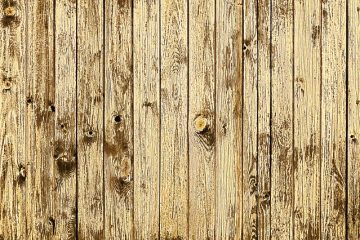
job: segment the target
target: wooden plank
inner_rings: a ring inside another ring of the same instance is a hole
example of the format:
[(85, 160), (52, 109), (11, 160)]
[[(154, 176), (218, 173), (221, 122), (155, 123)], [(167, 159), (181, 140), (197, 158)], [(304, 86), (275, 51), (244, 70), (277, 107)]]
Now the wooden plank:
[(272, 92), (272, 124), (271, 128), (272, 148), (271, 173), (271, 238), (278, 239), (292, 239), (293, 217), (293, 156), (293, 60), (293, 2), (289, 0), (273, 0), (272, 5), (272, 76), (271, 90)]
[(244, 58), (243, 62), (244, 68), (244, 76), (243, 83), (244, 87), (243, 106), (243, 117), (242, 121), (243, 127), (243, 152), (242, 157), (243, 167), (242, 171), (243, 179), (243, 211), (243, 237), (246, 239), (257, 239), (257, 215), (258, 211), (257, 196), (257, 183), (258, 179), (257, 174), (257, 137), (258, 133), (257, 124), (257, 93), (257, 57), (257, 5), (256, 1), (248, 0), (244, 0), (244, 31), (243, 50)]
[(134, 1), (134, 59), (134, 221), (135, 239), (155, 239), (159, 238), (159, 205), (160, 155), (160, 22), (160, 0), (154, 0), (146, 1), (140, 0)]
[(166, 0), (161, 2), (161, 107), (161, 150), (160, 211), (160, 239), (188, 239), (188, 224), (187, 220), (188, 212), (188, 135), (187, 129), (188, 89), (188, 46), (187, 25), (188, 7), (187, 0), (176, 0), (174, 1)]
[(189, 131), (189, 224), (189, 239), (213, 239), (215, 230), (215, 186), (216, 182), (215, 175), (215, 88), (215, 34), (215, 0), (200, 0), (198, 1), (189, 1), (189, 117), (189, 123), (188, 127)]
[(76, 215), (77, 211), (76, 206), (76, 118), (76, 100), (77, 96), (76, 89), (76, 1), (60, 0), (55, 2), (55, 101), (54, 105), (50, 105), (50, 111), (55, 112), (55, 135), (54, 150), (53, 154), (56, 167), (55, 168), (54, 176), (55, 180), (54, 185), (54, 214), (53, 218), (56, 238), (63, 239), (74, 239), (76, 235)]
[(322, 69), (321, 130), (321, 214), (321, 239), (345, 239), (345, 210), (346, 152), (346, 49), (346, 0), (342, 0), (335, 2), (330, 1), (322, 2)]
[(17, 2), (1, 0), (0, 27), (0, 114), (0, 239), (26, 239), (26, 171), (25, 146), (25, 117), (24, 113), (26, 101), (25, 93), (26, 69), (26, 6), (24, 1)]
[(257, 221), (258, 227), (258, 240), (265, 240), (270, 239), (271, 226), (270, 221), (271, 203), (270, 205), (271, 187), (270, 162), (270, 156), (271, 150), (270, 139), (271, 131), (270, 127), (271, 105), (271, 69), (270, 71), (271, 56), (271, 0), (259, 0), (258, 3), (257, 38), (258, 56), (262, 56), (257, 58), (258, 72), (258, 114), (257, 118), (258, 124), (258, 155), (257, 159), (258, 167), (258, 217)]
[(309, 1), (295, 0), (294, 11), (295, 30), (294, 35), (294, 78), (295, 82), (294, 95), (294, 181), (295, 188), (294, 211), (294, 239), (319, 239), (321, 234), (320, 229), (320, 158), (320, 135), (321, 129), (320, 125), (321, 109), (321, 70), (320, 66), (321, 62), (321, 53), (320, 49), (321, 45), (321, 3), (317, 1)]
[(104, 93), (103, 84), (103, 65), (104, 61), (103, 56), (103, 2), (93, 0), (89, 1), (83, 0), (78, 0), (77, 5), (77, 30), (78, 28), (77, 49), (78, 69), (77, 74), (78, 78), (77, 87), (78, 91), (77, 116), (78, 121), (77, 123), (78, 165), (78, 235), (79, 239), (104, 239), (104, 203), (103, 148), (103, 125), (104, 103), (103, 97)]
[(33, 1), (28, 3), (26, 11), (27, 13), (27, 32), (28, 36), (27, 45), (27, 103), (28, 105), (26, 114), (27, 122), (26, 143), (28, 144), (27, 153), (27, 179), (26, 183), (27, 193), (27, 209), (28, 239), (40, 239), (56, 237), (56, 213), (54, 189), (56, 189), (54, 149), (55, 113), (50, 109), (55, 100), (54, 52), (54, 30), (53, 26), (54, 18), (54, 1)]
[(347, 22), (348, 26), (348, 103), (348, 164), (348, 203), (347, 201), (348, 209), (348, 239), (354, 240), (356, 239), (360, 239), (360, 194), (359, 196), (360, 188), (360, 148), (359, 144), (360, 138), (360, 80), (360, 74), (358, 68), (360, 61), (359, 51), (360, 47), (360, 5), (359, 1), (351, 0), (347, 0), (348, 8), (348, 18)]
[(124, 1), (119, 1), (113, 4), (111, 0), (106, 0), (105, 3), (105, 115), (105, 137), (104, 151), (105, 157), (104, 161), (105, 175), (105, 239), (133, 239), (133, 182), (134, 178), (133, 171), (133, 125), (132, 106), (133, 102), (132, 41), (132, 1), (128, 0)]

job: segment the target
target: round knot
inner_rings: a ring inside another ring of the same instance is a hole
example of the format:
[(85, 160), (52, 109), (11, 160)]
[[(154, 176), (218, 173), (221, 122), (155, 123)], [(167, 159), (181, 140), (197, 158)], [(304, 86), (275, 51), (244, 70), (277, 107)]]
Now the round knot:
[(10, 17), (11, 17), (15, 16), (16, 12), (16, 9), (15, 8), (10, 6), (11, 7), (6, 7), (4, 10), (4, 12), (5, 16)]
[(202, 133), (206, 131), (207, 130), (209, 126), (209, 122), (208, 122), (207, 118), (203, 117), (205, 116), (200, 115), (197, 117), (196, 118), (194, 122), (195, 127), (195, 131), (198, 133)]

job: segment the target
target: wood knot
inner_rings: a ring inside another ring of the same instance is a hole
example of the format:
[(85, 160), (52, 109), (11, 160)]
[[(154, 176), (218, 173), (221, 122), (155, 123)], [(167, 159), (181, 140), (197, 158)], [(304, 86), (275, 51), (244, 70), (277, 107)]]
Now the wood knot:
[(209, 121), (204, 116), (200, 115), (196, 117), (194, 121), (194, 127), (196, 132), (200, 134), (206, 132), (208, 130), (209, 126)]
[(116, 124), (120, 123), (122, 119), (120, 115), (115, 115), (114, 114), (113, 119)]
[(20, 164), (18, 168), (18, 175), (17, 180), (18, 178), (18, 183), (21, 184), (25, 181), (26, 177), (26, 170), (24, 166)]
[(353, 142), (357, 142), (357, 139), (355, 135), (350, 135), (350, 137)]
[(56, 158), (56, 163), (59, 173), (62, 177), (64, 177), (68, 176), (75, 171), (76, 165), (75, 159), (74, 161), (73, 161), (68, 158), (66, 153), (64, 153), (59, 156), (55, 155), (54, 157)]
[(4, 75), (3, 80), (3, 92), (6, 92), (11, 90), (11, 88), (13, 80), (11, 77), (5, 77)]
[(85, 130), (84, 133), (84, 142), (88, 144), (90, 144), (94, 142), (95, 142), (96, 136), (96, 131), (92, 129), (87, 129), (89, 130)]
[(14, 17), (16, 13), (16, 8), (12, 6), (8, 6), (10, 7), (6, 7), (4, 10), (4, 15), (7, 17)]

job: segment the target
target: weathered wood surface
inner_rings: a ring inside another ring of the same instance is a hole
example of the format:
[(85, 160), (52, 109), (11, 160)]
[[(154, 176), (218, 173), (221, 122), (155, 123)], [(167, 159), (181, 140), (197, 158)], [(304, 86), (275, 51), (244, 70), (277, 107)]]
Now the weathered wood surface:
[(355, 0), (324, 1), (284, 0), (197, 0), (120, 0), (116, 1), (54, 0), (48, 1), (0, 0), (0, 240), (25, 239), (325, 239), (360, 239), (360, 149), (360, 76), (358, 72), (360, 40), (360, 3)]

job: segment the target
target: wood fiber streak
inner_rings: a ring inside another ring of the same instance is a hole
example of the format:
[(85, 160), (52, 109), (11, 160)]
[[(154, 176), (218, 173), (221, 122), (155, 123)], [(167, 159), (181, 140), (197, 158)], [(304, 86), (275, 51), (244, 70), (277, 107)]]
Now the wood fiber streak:
[(76, 235), (76, 159), (77, 155), (76, 142), (76, 110), (76, 83), (76, 3), (66, 0), (56, 1), (55, 11), (55, 103), (49, 103), (48, 109), (55, 115), (55, 134), (53, 156), (55, 164), (54, 178), (54, 197), (56, 209), (52, 218), (54, 221), (57, 239), (74, 239)]
[(32, 1), (27, 3), (26, 13), (27, 23), (27, 34), (26, 87), (27, 106), (26, 117), (27, 121), (26, 144), (28, 144), (26, 155), (26, 196), (27, 238), (32, 239), (48, 239), (53, 237), (57, 237), (55, 214), (59, 210), (55, 199), (56, 179), (56, 163), (54, 158), (55, 136), (55, 114), (50, 110), (50, 105), (54, 103), (55, 97), (54, 54), (54, 30), (53, 26), (54, 16), (54, 8), (53, 1)]
[(103, 50), (103, 15), (104, 7), (102, 1), (88, 0), (78, 0), (77, 3), (77, 72), (77, 124), (78, 166), (77, 170), (78, 178), (78, 235), (79, 239), (104, 239), (105, 235), (104, 228), (104, 190), (103, 141), (104, 93)]
[[(9, 239), (26, 238), (26, 177), (27, 166), (26, 157), (26, 142), (24, 141), (26, 132), (26, 121), (24, 112), (26, 107), (26, 66), (26, 20), (25, 1), (19, 1), (16, 3), (9, 1), (1, 1), (0, 24), (0, 239)], [(16, 11), (9, 16), (8, 10)]]
[(322, 34), (321, 38), (322, 50), (322, 78), (321, 119), (321, 217), (321, 239), (345, 239), (346, 231), (345, 221), (346, 205), (345, 193), (346, 175), (346, 72), (346, 1), (342, 0), (337, 2), (327, 1), (322, 1)]
[(293, 184), (293, 175), (294, 171), (293, 158), (293, 61), (293, 2), (289, 0), (274, 0), (272, 3), (272, 48), (271, 59), (272, 63), (271, 68), (272, 79), (271, 83), (272, 101), (272, 116), (271, 135), (272, 143), (271, 176), (271, 238), (278, 239), (293, 239), (293, 203), (294, 199)]
[(348, 8), (348, 18), (347, 22), (348, 26), (348, 92), (348, 140), (347, 138), (348, 146), (348, 203), (347, 201), (348, 207), (348, 238), (352, 240), (360, 239), (360, 158), (360, 79), (360, 74), (358, 70), (358, 66), (360, 62), (360, 57), (359, 53), (360, 45), (360, 5), (359, 1), (347, 0)]
[(242, 167), (241, 163), (242, 145), (242, 128), (241, 124), (242, 116), (242, 46), (243, 42), (242, 35), (242, 5), (240, 0), (231, 2), (217, 1), (216, 10), (216, 62), (217, 66), (216, 77), (216, 163), (216, 223), (215, 228), (216, 234), (215, 239), (237, 239), (241, 237), (240, 227), (242, 224), (242, 185)]
[(321, 38), (321, 6), (320, 2), (309, 2), (297, 0), (294, 6), (294, 21), (296, 31), (294, 33), (294, 164), (294, 232), (294, 239), (320, 239), (320, 167), (321, 163), (320, 154), (320, 136), (321, 131), (320, 124), (321, 110), (320, 112), (321, 88), (321, 73), (320, 68), (321, 60), (320, 56)]
[(250, 0), (244, 0), (244, 20), (243, 61), (244, 73), (243, 85), (244, 89), (243, 93), (243, 117), (242, 121), (243, 127), (243, 153), (242, 157), (243, 193), (243, 239), (257, 239), (257, 215), (258, 211), (257, 194), (258, 196), (257, 185), (258, 178), (257, 174), (258, 140), (257, 118), (258, 114), (258, 101), (257, 97), (258, 93), (258, 82), (257, 61), (258, 57), (257, 38), (257, 2)]
[(134, 220), (135, 239), (159, 239), (159, 202), (160, 160), (160, 21), (160, 4), (159, 0), (151, 0), (147, 1), (137, 0), (134, 3), (134, 20), (133, 24), (134, 30), (134, 115)]
[[(216, 58), (215, 53), (215, 0), (201, 0), (197, 1), (189, 1), (189, 109), (189, 177), (189, 239), (215, 239), (215, 183), (215, 137), (216, 131), (215, 120), (215, 62)], [(235, 215), (230, 212), (229, 215)]]
[(105, 5), (105, 82), (104, 88), (105, 98), (105, 107), (104, 112), (105, 116), (104, 129), (105, 127), (104, 146), (105, 210), (105, 239), (133, 239), (133, 190), (134, 186), (133, 161), (133, 93), (132, 30), (132, 4), (131, 0), (119, 1), (113, 5), (111, 0), (106, 0)]
[(188, 149), (187, 120), (188, 98), (188, 56), (187, 15), (188, 5), (186, 0), (162, 0), (161, 5), (161, 112), (161, 146), (160, 211), (160, 235), (161, 239), (187, 239), (188, 229), (187, 214), (188, 216), (188, 157), (187, 153)]
[(270, 239), (270, 233), (271, 221), (270, 217), (271, 209), (271, 195), (271, 176), (270, 169), (271, 171), (270, 152), (271, 151), (270, 138), (271, 132), (270, 127), (271, 105), (271, 71), (270, 67), (271, 61), (271, 24), (271, 0), (259, 0), (257, 8), (257, 46), (258, 50), (257, 65), (257, 80), (258, 102), (257, 127), (258, 131), (257, 140), (257, 163), (258, 167), (257, 172), (258, 177), (257, 184), (257, 197), (258, 203), (257, 226), (257, 235), (259, 240), (263, 240)]

